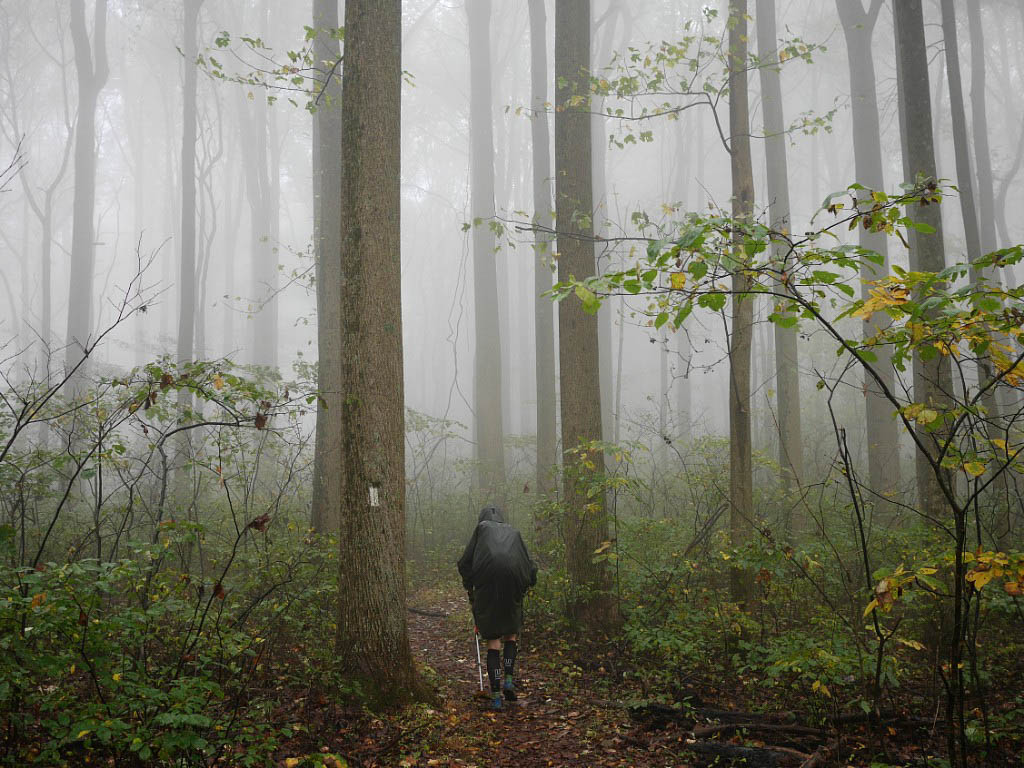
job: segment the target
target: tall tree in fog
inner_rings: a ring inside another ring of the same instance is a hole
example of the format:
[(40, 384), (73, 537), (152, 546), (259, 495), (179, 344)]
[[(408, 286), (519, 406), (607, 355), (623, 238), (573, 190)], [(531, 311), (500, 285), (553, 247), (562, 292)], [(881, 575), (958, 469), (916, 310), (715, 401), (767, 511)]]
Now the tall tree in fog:
[[(896, 48), (902, 138), (904, 149), (904, 171), (908, 182), (913, 183), (918, 177), (935, 180), (936, 176), (927, 54), (921, 0), (902, 0), (894, 5)], [(916, 206), (911, 213), (914, 217), (935, 231), (931, 234), (910, 232), (910, 270), (938, 272), (946, 268), (940, 207), (936, 205)], [(947, 357), (939, 354), (926, 361), (919, 354), (915, 354), (913, 364), (914, 398), (916, 402), (936, 406), (937, 412), (945, 412), (949, 407), (952, 388), (951, 365)], [(933, 453), (931, 458), (922, 451), (916, 451), (916, 473), (919, 505), (924, 509), (932, 511), (945, 508), (946, 502), (932, 467), (937, 435), (928, 432), (922, 424), (917, 431), (919, 441)]]
[(485, 494), (503, 493), (505, 479), (502, 416), (502, 387), (501, 346), (496, 269), (496, 240), (492, 224), (495, 211), (494, 194), (494, 162), (490, 28), (491, 0), (472, 0), (466, 4), (468, 22), (470, 71), (471, 199), (475, 334), (474, 374), (474, 419), (478, 466), (478, 483)]
[(318, 387), (322, 396), (318, 400), (315, 439), (311, 525), (318, 533), (337, 532), (340, 511), (341, 475), (339, 464), (342, 438), (340, 295), (341, 285), (341, 221), (341, 81), (336, 66), (341, 54), (339, 41), (334, 34), (339, 22), (338, 0), (313, 0), (314, 49), (316, 66), (325, 81), (319, 94), (313, 125), (314, 244), (316, 263), (318, 371)]
[[(255, 304), (252, 328), (251, 354), (254, 364), (276, 368), (278, 357), (278, 309), (277, 292), (280, 198), (280, 149), (278, 137), (276, 112), (269, 107), (266, 95), (260, 92), (248, 103), (242, 102), (240, 117), (246, 156), (244, 166), (247, 198), (250, 212), (250, 245), (252, 253), (253, 300)], [(269, 32), (273, 4), (268, 0), (262, 0), (258, 6), (260, 34), (265, 40)]]
[[(543, 496), (554, 491), (554, 468), (557, 462), (554, 332), (554, 309), (551, 301), (543, 295), (552, 287), (552, 237), (540, 229), (535, 235), (534, 282), (537, 432), (537, 493)], [(531, 117), (534, 220), (539, 228), (552, 227), (552, 182), (550, 148), (550, 122), (548, 106), (548, 64), (545, 0), (529, 0), (531, 71)]]
[(971, 88), (972, 128), (977, 177), (978, 208), (982, 254), (989, 254), (997, 248), (993, 176), (986, 103), (986, 73), (984, 33), (980, 11), (980, 0), (966, 0), (971, 52)]
[[(184, 0), (183, 9), (184, 56), (183, 123), (181, 162), (181, 212), (180, 241), (179, 304), (177, 348), (177, 361), (180, 366), (192, 362), (194, 347), (196, 307), (196, 158), (197, 124), (196, 94), (197, 86), (197, 20), (202, 0)], [(183, 388), (179, 391), (179, 402), (187, 400), (187, 389)]]
[[(567, 568), (574, 590), (569, 611), (586, 626), (603, 626), (614, 618), (615, 606), (609, 595), (610, 574), (605, 561), (594, 562), (593, 552), (608, 539), (608, 522), (603, 493), (591, 494), (587, 492), (604, 472), (604, 456), (600, 448), (586, 455), (574, 451), (581, 445), (602, 440), (597, 316), (586, 312), (579, 301), (559, 302), (559, 363), (561, 428), (565, 470), (564, 475), (565, 535)], [(591, 119), (587, 109), (590, 87), (590, 0), (561, 0), (556, 5), (555, 36), (555, 141), (556, 217), (558, 233), (558, 280), (590, 278), (594, 273), (591, 132)]]
[[(606, 235), (606, 224), (608, 217), (607, 194), (607, 140), (603, 98), (597, 97), (591, 111), (594, 214), (596, 218), (594, 252), (597, 272), (610, 267), (608, 263), (602, 265), (601, 260), (607, 261), (611, 252), (606, 243), (600, 240)], [(615, 416), (612, 341), (614, 304), (609, 298), (598, 311), (598, 332), (603, 440), (613, 440)], [(615, 33), (619, 19), (623, 21), (623, 37), (627, 36), (629, 16), (621, 0), (608, 0), (607, 9), (598, 19), (596, 6), (592, 6), (592, 46), (594, 66), (599, 67), (605, 65), (613, 50)], [(598, 34), (603, 31), (599, 39)]]
[[(772, 228), (789, 231), (792, 225), (791, 218), (785, 129), (777, 44), (775, 0), (757, 0), (756, 11), (758, 53), (764, 123), (768, 202)], [(777, 417), (779, 437), (779, 462), (783, 487), (789, 491), (803, 478), (803, 449), (801, 431), (799, 377), (796, 327), (774, 322)], [(783, 270), (788, 250), (783, 239), (772, 242), (772, 259)], [(779, 293), (785, 293), (785, 284), (780, 278), (775, 285)]]
[(341, 306), (343, 421), (341, 472), (343, 476), (340, 528), (338, 651), (345, 669), (367, 684), (370, 697), (383, 702), (406, 700), (418, 691), (407, 631), (404, 552), (405, 544), (405, 456), (400, 237), (401, 57), (401, 0), (347, 0), (345, 11), (346, 34), (342, 99)]
[[(55, 34), (55, 42), (59, 49), (54, 59), (58, 65), (61, 94), (61, 125), (64, 135), (56, 168), (47, 180), (37, 178), (38, 168), (32, 165), (24, 168), (18, 174), (25, 199), (40, 227), (40, 289), (41, 293), (39, 337), (48, 356), (53, 342), (52, 321), (52, 253), (54, 237), (55, 196), (66, 175), (75, 142), (75, 133), (68, 89), (68, 70), (65, 52), (65, 36), (63, 27)], [(0, 42), (3, 59), (4, 96), (0, 110), (0, 127), (9, 143), (15, 145), (25, 133), (18, 95), (23, 83), (14, 67), (13, 36), (18, 33), (7, 7), (0, 7), (0, 28), (4, 37)], [(22, 255), (28, 264), (27, 253)], [(64, 21), (58, 16), (58, 24)]]
[[(845, 37), (849, 69), (856, 181), (869, 189), (884, 190), (884, 177), (872, 42), (873, 33), (883, 0), (873, 0), (866, 12), (860, 0), (835, 0)], [(893, 493), (899, 484), (898, 425), (892, 415), (892, 406), (882, 393), (882, 388), (873, 377), (865, 376), (864, 388), (869, 478), (870, 487), (880, 494)], [(862, 247), (878, 253), (884, 261), (880, 266), (865, 261), (861, 268), (861, 295), (866, 300), (870, 295), (871, 282), (884, 278), (888, 273), (888, 239), (886, 234), (859, 227), (859, 242)], [(879, 346), (874, 351), (878, 360), (873, 366), (886, 389), (893, 390), (894, 376), (888, 346)], [(885, 313), (874, 313), (865, 319), (862, 331), (865, 339), (873, 338), (887, 325)], [(867, 197), (865, 206), (873, 202)]]
[[(971, 164), (971, 147), (969, 141), (960, 67), (956, 13), (952, 0), (940, 0), (947, 78), (949, 90), (957, 185), (964, 230), (968, 262), (973, 265), (983, 255)], [(991, 386), (993, 370), (988, 356), (983, 353), (978, 355), (978, 387), (989, 387), (983, 401), (991, 418), (998, 415), (995, 393)], [(970, 281), (976, 285), (987, 277), (978, 267), (971, 266)]]
[(84, 0), (70, 0), (71, 33), (74, 47), (78, 86), (78, 112), (74, 156), (75, 175), (71, 259), (65, 357), (65, 370), (69, 375), (78, 365), (76, 379), (84, 372), (84, 349), (91, 334), (92, 322), (93, 276), (95, 264), (95, 244), (94, 221), (97, 144), (96, 137), (96, 109), (99, 95), (109, 75), (106, 45), (107, 0), (95, 0), (92, 44), (86, 26)]
[[(729, 352), (730, 498), (730, 542), (735, 547), (742, 546), (753, 536), (753, 524), (751, 418), (751, 355), (753, 320), (753, 303), (749, 293), (752, 284), (740, 268), (732, 276), (732, 319)], [(747, 0), (730, 0), (728, 26), (730, 160), (732, 181), (732, 217), (738, 220), (749, 220), (753, 214), (754, 191), (750, 142), (747, 70)], [(731, 573), (730, 587), (733, 599), (742, 603), (749, 598), (753, 585), (746, 570), (734, 568)], [(734, 245), (738, 258), (742, 259), (743, 239), (741, 233), (737, 232)]]

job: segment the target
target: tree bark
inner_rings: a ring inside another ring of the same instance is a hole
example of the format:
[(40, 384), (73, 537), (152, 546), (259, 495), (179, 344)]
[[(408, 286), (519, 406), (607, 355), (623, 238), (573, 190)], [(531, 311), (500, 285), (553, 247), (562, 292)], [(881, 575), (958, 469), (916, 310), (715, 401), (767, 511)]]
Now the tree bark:
[[(537, 436), (537, 491), (540, 496), (549, 496), (555, 490), (554, 471), (558, 462), (556, 447), (556, 417), (554, 333), (554, 308), (551, 299), (543, 295), (552, 288), (553, 237), (539, 230), (535, 237), (534, 276)], [(544, 0), (529, 0), (531, 57), (531, 84), (534, 223), (540, 228), (550, 228), (553, 224), (552, 176), (551, 172), (550, 121), (548, 114), (548, 61), (545, 4)]]
[(341, 305), (343, 418), (342, 465), (342, 512), (340, 527), (338, 650), (343, 666), (362, 682), (371, 699), (381, 704), (403, 703), (419, 693), (407, 632), (404, 551), (405, 538), (404, 415), (400, 236), (401, 0), (347, 0), (345, 11), (346, 36), (342, 99)]
[[(95, 242), (94, 221), (97, 144), (95, 115), (99, 96), (109, 74), (106, 47), (107, 0), (95, 0), (93, 39), (91, 46), (86, 28), (84, 0), (70, 0), (71, 29), (77, 73), (79, 102), (74, 154), (75, 175), (70, 278), (65, 357), (65, 371), (68, 375), (81, 362), (92, 331), (93, 274), (95, 267)], [(69, 382), (73, 392), (79, 385), (87, 371), (84, 362)]]
[(997, 249), (993, 174), (988, 129), (986, 97), (986, 74), (984, 33), (980, 11), (980, 0), (966, 0), (971, 52), (971, 100), (974, 153), (977, 173), (978, 207), (982, 255), (987, 254)]
[[(751, 354), (753, 321), (749, 279), (741, 269), (735, 269), (732, 278), (732, 322), (729, 354), (730, 493), (730, 542), (733, 547), (743, 547), (753, 536), (751, 416)], [(753, 211), (754, 193), (750, 144), (747, 66), (747, 0), (729, 0), (729, 120), (732, 186), (732, 217), (740, 221), (750, 220)], [(745, 569), (733, 568), (730, 575), (730, 589), (732, 600), (745, 604), (753, 594), (752, 576)], [(734, 250), (737, 260), (742, 261), (742, 233), (736, 232)]]
[[(572, 592), (569, 601), (569, 612), (585, 629), (604, 629), (617, 621), (617, 608), (609, 593), (611, 583), (606, 561), (594, 561), (593, 552), (609, 539), (607, 511), (603, 492), (587, 494), (594, 483), (600, 482), (604, 468), (604, 451), (579, 449), (602, 439), (597, 315), (586, 314), (579, 301), (564, 301), (559, 304), (559, 362), (564, 473), (565, 536), (567, 566)], [(594, 274), (591, 121), (588, 113), (590, 65), (590, 0), (562, 0), (556, 4), (555, 49), (555, 95), (556, 218), (558, 230), (558, 280), (585, 279)]]
[(339, 24), (339, 0), (315, 0), (313, 8), (314, 46), (316, 65), (322, 78), (329, 78), (323, 86), (313, 121), (314, 246), (316, 255), (318, 374), (319, 399), (317, 409), (311, 527), (321, 534), (337, 534), (341, 509), (341, 452), (342, 434), (340, 289), (341, 285), (341, 152), (342, 142), (341, 119), (341, 70), (334, 67), (341, 55), (339, 42), (331, 33)]
[[(855, 180), (869, 189), (884, 191), (884, 177), (872, 41), (873, 32), (881, 5), (880, 0), (872, 0), (870, 9), (865, 13), (860, 0), (835, 0), (846, 40), (850, 82), (854, 142)], [(881, 388), (871, 376), (865, 376), (863, 390), (865, 405), (869, 487), (883, 495), (894, 494), (899, 484), (899, 449), (898, 426), (892, 415), (892, 409)], [(884, 233), (876, 233), (859, 228), (859, 242), (862, 247), (880, 255), (883, 260), (882, 266), (864, 262), (860, 271), (862, 299), (869, 299), (872, 282), (885, 278), (889, 273), (888, 239)], [(885, 386), (892, 392), (894, 375), (888, 346), (880, 345), (874, 349), (878, 360), (873, 367)], [(875, 313), (864, 321), (862, 332), (864, 340), (874, 338), (888, 325), (884, 313)]]
[[(935, 179), (936, 175), (926, 50), (921, 0), (901, 0), (894, 8), (898, 76), (905, 151), (905, 173), (909, 184), (918, 178)], [(914, 400), (928, 405), (941, 414), (949, 408), (952, 389), (951, 365), (947, 357), (940, 355), (926, 361), (915, 353), (913, 366)], [(939, 272), (945, 268), (945, 259), (940, 205), (916, 206), (912, 212), (913, 217), (934, 229), (934, 234), (911, 233), (910, 269), (917, 271)], [(920, 451), (916, 451), (916, 473), (919, 505), (932, 514), (949, 507), (928, 458)], [(930, 433), (922, 426), (918, 428), (919, 439), (933, 450), (940, 433)]]
[[(978, 285), (989, 277), (988, 270), (983, 270), (972, 265), (983, 255), (971, 165), (971, 149), (969, 144), (959, 59), (958, 35), (956, 24), (956, 10), (951, 0), (941, 0), (941, 8), (947, 78), (949, 89), (957, 181), (968, 261), (971, 265), (970, 278), (972, 284)], [(987, 355), (979, 354), (977, 363), (978, 387), (990, 385), (993, 374), (992, 365)], [(994, 388), (981, 398), (988, 412), (989, 419), (998, 418), (998, 408)]]
[[(790, 231), (791, 222), (785, 128), (777, 46), (775, 0), (757, 0), (757, 38), (764, 124), (769, 209), (772, 228)], [(801, 430), (797, 329), (774, 322), (775, 360), (780, 478), (784, 489), (788, 492), (800, 484), (803, 474), (803, 450)], [(783, 241), (773, 241), (772, 246), (773, 259), (781, 272), (786, 270), (787, 247)], [(775, 288), (781, 293), (785, 293), (784, 283), (778, 279)]]
[(503, 445), (501, 340), (496, 271), (496, 238), (491, 226), (495, 215), (494, 190), (494, 162), (490, 28), (491, 0), (473, 0), (466, 4), (469, 32), (470, 80), (471, 196), (475, 334), (474, 377), (474, 419), (478, 466), (477, 484), (488, 500), (499, 501), (504, 494), (505, 474)]

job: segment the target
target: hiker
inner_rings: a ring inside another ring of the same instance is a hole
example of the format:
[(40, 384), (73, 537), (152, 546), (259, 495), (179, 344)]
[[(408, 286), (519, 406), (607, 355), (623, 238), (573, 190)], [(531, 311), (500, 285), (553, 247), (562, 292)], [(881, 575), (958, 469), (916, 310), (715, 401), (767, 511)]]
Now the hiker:
[(514, 673), (518, 639), (523, 621), (522, 600), (527, 590), (536, 584), (537, 570), (518, 531), (504, 521), (503, 513), (497, 507), (489, 506), (480, 511), (477, 525), (458, 563), (458, 570), (470, 602), (477, 630), (487, 644), (487, 668), (492, 694), (492, 709), (502, 709), (502, 695), (511, 702), (516, 700)]

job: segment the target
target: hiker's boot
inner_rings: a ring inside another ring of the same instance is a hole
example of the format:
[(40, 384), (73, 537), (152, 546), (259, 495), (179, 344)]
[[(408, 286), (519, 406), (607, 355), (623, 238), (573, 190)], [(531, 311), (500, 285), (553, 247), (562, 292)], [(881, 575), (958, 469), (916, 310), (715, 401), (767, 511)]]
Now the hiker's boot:
[(502, 689), (505, 699), (512, 702), (517, 700), (517, 694), (512, 675), (506, 675), (503, 684)]
[(496, 692), (493, 696), (491, 704), (490, 709), (495, 711), (499, 711), (503, 709), (503, 701), (501, 695)]

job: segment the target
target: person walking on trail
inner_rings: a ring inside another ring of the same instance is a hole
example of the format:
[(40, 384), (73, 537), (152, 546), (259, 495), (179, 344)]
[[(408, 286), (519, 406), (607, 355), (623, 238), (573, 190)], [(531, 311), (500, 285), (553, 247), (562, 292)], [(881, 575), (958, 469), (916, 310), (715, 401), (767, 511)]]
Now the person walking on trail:
[(477, 525), (458, 563), (458, 570), (469, 598), (477, 630), (487, 644), (487, 668), (492, 694), (492, 709), (502, 709), (502, 695), (511, 702), (516, 700), (514, 676), (518, 637), (521, 631), (523, 618), (522, 600), (527, 590), (536, 584), (537, 567), (530, 557), (519, 531), (504, 521), (503, 513), (497, 507), (489, 506), (480, 511)]

